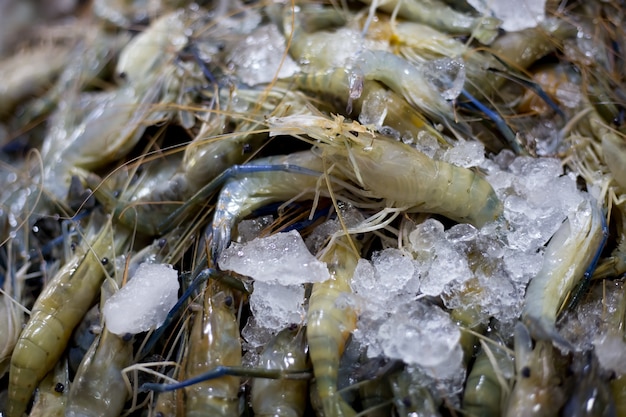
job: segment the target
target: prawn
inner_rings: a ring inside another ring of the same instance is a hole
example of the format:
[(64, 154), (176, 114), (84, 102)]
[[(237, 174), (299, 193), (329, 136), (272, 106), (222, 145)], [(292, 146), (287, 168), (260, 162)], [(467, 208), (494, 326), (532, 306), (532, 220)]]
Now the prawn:
[(335, 116), (333, 120), (323, 116), (314, 115), (305, 117), (301, 116), (268, 119), (272, 134), (292, 134), (307, 135), (321, 142), (318, 145), (322, 152), (322, 156), (334, 163), (339, 173), (335, 174), (340, 178), (349, 178), (366, 189), (368, 194), (386, 200), (387, 207), (406, 207), (408, 212), (427, 212), (440, 214), (461, 223), (470, 223), (477, 227), (496, 220), (502, 215), (503, 206), (489, 183), (478, 174), (470, 170), (432, 159), (410, 146), (381, 135), (376, 135), (368, 128), (356, 122), (347, 122), (340, 116)]
[[(306, 405), (307, 379), (281, 379), (257, 378), (252, 383), (251, 402), (255, 415), (262, 416), (281, 416), (300, 417), (304, 415)], [(274, 371), (304, 371), (308, 369), (307, 350), (307, 343), (305, 330), (297, 326), (293, 326), (280, 331), (264, 348), (259, 359), (260, 367)]]
[[(238, 323), (232, 308), (233, 298), (230, 290), (224, 289), (218, 284), (211, 282), (205, 291), (203, 312), (195, 317), (191, 330), (188, 347), (186, 374), (194, 376), (219, 365), (226, 366), (240, 366), (242, 354)], [(191, 417), (202, 416), (207, 414), (223, 416), (239, 416), (239, 407), (238, 394), (240, 382), (240, 378), (233, 376), (224, 376), (213, 380), (209, 380), (192, 386), (187, 390), (186, 415)]]
[[(96, 338), (81, 362), (69, 391), (66, 415), (67, 417), (96, 415), (101, 416), (119, 416), (124, 406), (128, 393), (122, 375), (122, 370), (131, 364), (133, 357), (132, 337), (120, 336), (113, 334), (104, 327), (102, 332)], [(101, 308), (105, 302), (117, 289), (117, 285), (114, 280), (107, 279), (102, 286), (101, 295)]]
[(560, 378), (557, 371), (562, 365), (562, 359), (555, 351), (550, 342), (544, 341), (537, 341), (534, 348), (528, 329), (519, 321), (515, 328), (515, 357), (516, 381), (508, 401), (505, 416), (509, 417), (544, 416), (555, 416), (564, 403), (566, 394), (560, 384)]
[(7, 417), (20, 417), (26, 409), (30, 398), (37, 384), (55, 364), (64, 351), (73, 330), (88, 310), (100, 288), (104, 275), (101, 259), (113, 259), (116, 252), (123, 250), (130, 234), (120, 230), (114, 235), (109, 219), (103, 226), (93, 219), (91, 228), (101, 228), (93, 238), (94, 231), (88, 234), (87, 240), (92, 244), (86, 248), (78, 248), (72, 259), (68, 261), (39, 295), (32, 310), (30, 319), (22, 331), (11, 358), (9, 381), (9, 401)]
[(28, 417), (64, 417), (66, 414), (68, 395), (70, 384), (68, 362), (63, 357), (41, 382), (38, 387), (35, 397), (33, 407)]
[(498, 18), (483, 16), (472, 16), (456, 11), (441, 1), (435, 0), (405, 0), (401, 1), (395, 0), (388, 1), (370, 0), (363, 0), (363, 2), (369, 4), (374, 9), (379, 8), (384, 11), (390, 13), (395, 13), (407, 20), (429, 24), (440, 30), (453, 34), (470, 34), (483, 44), (488, 44), (492, 43), (498, 34), (499, 27), (502, 22)]
[(588, 282), (606, 242), (607, 234), (601, 210), (588, 198), (581, 203), (578, 211), (569, 215), (565, 221), (552, 237), (546, 249), (542, 269), (530, 282), (527, 288), (525, 297), (526, 301), (522, 317), (529, 327), (534, 337), (544, 340), (551, 340), (561, 348), (567, 350), (572, 350), (572, 345), (556, 332), (555, 326), (558, 312), (567, 297), (582, 279), (584, 284)]
[(512, 358), (504, 345), (492, 337), (490, 339), (493, 345), (481, 340), (481, 349), (476, 358), (467, 379), (463, 396), (463, 409), (466, 415), (471, 416), (501, 416), (503, 407), (507, 402), (510, 392), (510, 388), (499, 366), (504, 361), (511, 361)]
[(320, 259), (328, 264), (331, 275), (330, 279), (313, 285), (307, 316), (307, 338), (309, 345), (309, 352), (314, 373), (316, 390), (321, 402), (324, 415), (328, 417), (355, 416), (356, 412), (351, 407), (340, 395), (337, 389), (337, 383), (339, 362), (348, 338), (356, 328), (356, 312), (344, 297), (351, 292), (350, 283), (357, 263), (360, 257), (345, 240), (350, 237), (344, 236), (338, 238), (326, 248)]

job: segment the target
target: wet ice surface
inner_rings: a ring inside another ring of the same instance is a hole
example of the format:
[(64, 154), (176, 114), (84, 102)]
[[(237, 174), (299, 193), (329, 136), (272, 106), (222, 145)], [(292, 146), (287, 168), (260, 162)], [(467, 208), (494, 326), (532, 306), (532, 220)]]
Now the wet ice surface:
[(275, 283), (283, 285), (297, 285), (305, 283), (326, 281), (329, 277), (329, 273), (325, 263), (317, 260), (309, 251), (299, 233), (295, 230), (285, 233), (278, 233), (265, 238), (258, 238), (244, 244), (234, 243), (224, 251), (219, 261), (219, 265), (222, 270), (229, 270), (252, 277), (256, 282)]
[(128, 283), (106, 301), (103, 310), (106, 325), (109, 331), (118, 335), (123, 335), (128, 333), (135, 334), (157, 327), (163, 323), (168, 313), (177, 302), (179, 285), (177, 272), (170, 265), (142, 263)]
[(534, 27), (545, 18), (545, 0), (499, 0), (495, 1), (477, 0), (468, 0), (468, 3), (474, 7), (477, 11), (486, 15), (496, 17), (502, 20), (501, 28), (507, 31), (518, 31), (524, 29)]

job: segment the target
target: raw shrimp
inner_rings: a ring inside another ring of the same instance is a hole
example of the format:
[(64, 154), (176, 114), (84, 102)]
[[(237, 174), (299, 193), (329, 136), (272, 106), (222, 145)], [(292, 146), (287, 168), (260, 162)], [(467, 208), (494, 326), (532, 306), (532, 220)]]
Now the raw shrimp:
[(390, 376), (391, 389), (393, 393), (393, 401), (396, 414), (400, 417), (411, 417), (417, 415), (431, 417), (439, 417), (438, 402), (433, 396), (429, 389), (422, 385), (412, 374), (409, 367)]
[(315, 377), (316, 389), (322, 404), (323, 412), (326, 417), (356, 416), (356, 412), (351, 407), (341, 396), (337, 389), (337, 382), (339, 362), (347, 340), (356, 327), (356, 313), (346, 296), (351, 293), (350, 283), (357, 263), (360, 257), (347, 242), (348, 236), (337, 238), (325, 251), (320, 260), (328, 264), (331, 278), (323, 282), (314, 284), (309, 301), (309, 306), (307, 314), (307, 338), (309, 345), (309, 352)]
[(503, 407), (507, 402), (510, 392), (510, 388), (498, 365), (504, 361), (511, 359), (504, 345), (496, 341), (492, 337), (493, 344), (481, 340), (482, 347), (475, 360), (470, 373), (467, 378), (463, 395), (463, 409), (466, 416), (495, 416), (493, 417), (501, 416)]
[[(310, 151), (304, 151), (282, 156), (276, 156), (255, 160), (248, 165), (232, 167), (235, 178), (228, 181), (223, 187), (217, 202), (212, 223), (212, 239), (211, 255), (214, 262), (218, 260), (223, 250), (230, 244), (231, 230), (238, 221), (256, 209), (273, 202), (281, 202), (295, 198), (304, 199), (316, 196), (319, 179), (324, 169), (322, 160), (316, 155)], [(244, 176), (246, 168), (250, 172)], [(242, 176), (236, 173), (241, 170)], [(279, 169), (286, 168), (287, 172)]]
[(561, 386), (561, 379), (557, 372), (563, 364), (562, 359), (548, 341), (536, 341), (534, 349), (532, 340), (528, 331), (522, 323), (518, 322), (515, 328), (515, 353), (516, 383), (510, 396), (505, 414), (508, 417), (523, 417), (556, 416), (564, 403), (566, 394)]
[(87, 311), (99, 290), (105, 272), (101, 263), (102, 258), (113, 259), (116, 253), (123, 250), (129, 237), (128, 233), (119, 230), (114, 234), (109, 220), (103, 225), (95, 221), (91, 228), (99, 228), (89, 234), (86, 240), (92, 245), (77, 250), (73, 258), (67, 262), (40, 294), (32, 310), (31, 317), (21, 334), (11, 358), (9, 389), (9, 402), (7, 417), (21, 417), (37, 384), (56, 363), (64, 351), (73, 330)]
[[(299, 380), (258, 378), (252, 381), (251, 402), (255, 415), (260, 416), (282, 416), (299, 417), (303, 416), (307, 401), (308, 381), (304, 379)], [(306, 371), (308, 367), (307, 354), (307, 343), (305, 330), (297, 326), (293, 326), (278, 333), (264, 348), (259, 359), (259, 366), (269, 370), (294, 371)]]
[[(0, 271), (0, 282), (4, 281), (0, 293), (0, 332), (3, 336), (0, 342), (0, 377), (4, 376), (9, 366), (9, 360), (19, 337), (24, 321), (24, 314), (26, 311), (20, 304), (22, 298), (23, 286), (22, 277), (31, 264), (27, 263), (18, 271), (13, 271), (14, 265), (10, 263), (4, 272)], [(6, 258), (11, 260), (12, 256), (11, 240), (1, 250), (7, 249)]]
[(362, 0), (375, 8), (379, 8), (389, 13), (395, 13), (397, 8), (398, 15), (408, 20), (429, 24), (440, 30), (455, 34), (471, 34), (479, 41), (484, 44), (490, 44), (496, 38), (501, 21), (496, 18), (484, 16), (472, 16), (458, 12), (442, 2), (437, 0), (405, 0), (401, 1), (395, 0), (390, 1), (368, 0)]
[[(552, 340), (563, 349), (569, 349), (573, 347), (557, 333), (555, 326), (557, 315), (567, 297), (581, 281), (588, 282), (594, 269), (607, 238), (602, 212), (590, 198), (586, 198), (581, 204), (576, 213), (572, 213), (552, 237), (546, 249), (542, 269), (530, 282), (527, 288), (525, 297), (526, 303), (524, 308), (523, 317), (534, 337), (544, 340)], [(572, 298), (579, 295), (573, 293)]]
[(461, 223), (470, 223), (478, 227), (498, 219), (502, 213), (503, 207), (490, 184), (478, 174), (470, 170), (432, 159), (410, 146), (387, 137), (372, 133), (370, 129), (356, 122), (345, 122), (341, 116), (335, 116), (334, 120), (321, 116), (296, 116), (281, 118), (268, 118), (272, 134), (286, 134), (307, 135), (322, 142), (318, 145), (324, 158), (336, 163), (336, 170), (340, 170), (339, 178), (346, 177), (365, 188), (373, 197), (387, 199), (387, 206), (398, 207), (406, 207), (408, 212), (428, 212), (441, 214)]
[[(385, 88), (378, 81), (364, 79), (359, 87), (360, 91), (353, 90), (356, 86), (351, 86), (352, 74), (350, 70), (341, 68), (317, 72), (296, 74), (292, 78), (295, 84), (299, 89), (339, 99), (346, 108), (337, 110), (345, 113), (349, 116), (353, 113), (359, 116), (359, 120), (367, 119), (367, 121), (375, 125), (378, 131), (384, 131), (408, 141), (420, 140), (425, 134), (435, 138), (442, 145), (446, 144), (440, 132), (433, 128), (423, 115), (414, 107), (408, 104), (406, 100), (399, 94)], [(371, 114), (374, 108), (376, 115)]]
[[(105, 326), (103, 330), (94, 341), (80, 364), (69, 391), (69, 397), (67, 403), (66, 417), (109, 416), (118, 417), (123, 409), (128, 393), (122, 375), (122, 370), (131, 364), (133, 359), (133, 350), (132, 337), (122, 337), (109, 332)], [(102, 309), (105, 300), (117, 290), (117, 285), (113, 280), (107, 279), (102, 286), (101, 295), (102, 299), (101, 304)]]
[[(240, 366), (242, 354), (238, 323), (233, 311), (233, 298), (230, 290), (221, 288), (219, 284), (210, 282), (205, 292), (204, 311), (195, 317), (191, 330), (187, 358), (186, 374), (192, 377), (219, 366)], [(239, 404), (238, 395), (240, 378), (233, 376), (224, 376), (193, 385), (186, 390), (187, 397), (186, 404), (186, 415), (192, 417), (210, 415), (238, 417), (239, 413)]]
[(70, 384), (68, 362), (63, 357), (40, 383), (36, 392), (33, 407), (28, 417), (64, 417), (66, 414), (66, 409)]

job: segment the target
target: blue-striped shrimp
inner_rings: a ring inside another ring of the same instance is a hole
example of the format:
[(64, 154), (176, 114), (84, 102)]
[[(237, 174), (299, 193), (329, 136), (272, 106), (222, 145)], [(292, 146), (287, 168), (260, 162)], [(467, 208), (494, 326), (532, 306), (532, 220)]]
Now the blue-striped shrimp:
[(110, 221), (102, 223), (92, 219), (93, 223), (87, 236), (84, 248), (78, 248), (73, 258), (69, 260), (47, 285), (36, 301), (29, 320), (21, 334), (11, 358), (9, 385), (9, 404), (7, 413), (8, 417), (20, 417), (25, 410), (36, 386), (49, 370), (53, 368), (65, 349), (73, 330), (88, 310), (98, 292), (105, 273), (101, 260), (105, 259), (113, 259), (116, 253), (123, 250), (129, 237), (129, 233), (117, 230), (114, 236)]
[(535, 338), (546, 340), (551, 340), (562, 349), (572, 349), (571, 344), (558, 334), (555, 327), (557, 316), (568, 295), (572, 300), (580, 294), (572, 294), (581, 281), (588, 283), (607, 238), (607, 232), (601, 210), (589, 196), (581, 204), (577, 212), (571, 214), (552, 237), (546, 249), (542, 269), (530, 282), (527, 288), (525, 298), (526, 302), (523, 313), (523, 318)]
[(462, 223), (471, 223), (478, 228), (501, 217), (503, 207), (490, 184), (478, 174), (470, 170), (432, 159), (410, 146), (381, 135), (376, 135), (368, 128), (356, 122), (348, 122), (338, 115), (333, 119), (320, 115), (268, 118), (268, 123), (273, 134), (307, 135), (319, 141), (322, 157), (334, 163), (339, 174), (331, 174), (351, 179), (377, 198), (385, 198), (387, 207), (403, 207), (410, 212), (427, 212), (440, 214)]
[(353, 245), (349, 245), (349, 236), (336, 238), (324, 251), (320, 259), (328, 264), (331, 278), (323, 282), (314, 284), (310, 298), (307, 316), (307, 337), (309, 345), (309, 352), (315, 378), (315, 386), (322, 405), (325, 417), (355, 416), (356, 412), (341, 396), (338, 391), (337, 384), (339, 362), (344, 350), (347, 340), (356, 327), (356, 312), (345, 297), (351, 293), (350, 283), (357, 263), (360, 258), (360, 254), (354, 252)]
[(490, 44), (496, 38), (501, 21), (496, 18), (484, 16), (473, 16), (459, 12), (440, 1), (436, 0), (407, 0), (401, 1), (395, 0), (391, 1), (363, 0), (364, 2), (369, 4), (374, 9), (378, 8), (389, 13), (396, 13), (407, 20), (419, 22), (431, 25), (440, 30), (453, 34), (470, 34), (483, 44)]
[(515, 356), (516, 382), (510, 395), (505, 414), (508, 417), (523, 417), (556, 416), (561, 408), (565, 401), (566, 394), (563, 389), (559, 372), (564, 366), (563, 359), (555, 350), (550, 342), (544, 341), (537, 341), (533, 349), (533, 343), (527, 328), (519, 321), (515, 329)]
[(39, 385), (35, 395), (33, 406), (28, 417), (64, 417), (66, 414), (66, 409), (70, 384), (68, 362), (63, 357), (41, 382)]
[[(69, 391), (66, 415), (68, 417), (81, 416), (119, 416), (124, 406), (128, 393), (122, 375), (122, 370), (131, 364), (133, 359), (133, 352), (132, 337), (121, 337), (110, 332), (105, 328), (96, 338), (80, 364)], [(117, 290), (117, 285), (113, 280), (107, 279), (102, 286), (101, 295), (102, 299), (101, 304)]]
[[(280, 379), (258, 378), (253, 380), (251, 392), (251, 402), (255, 415), (268, 417), (277, 416), (301, 417), (304, 413), (307, 401), (308, 383), (307, 379)], [(307, 342), (304, 329), (296, 326), (285, 329), (278, 333), (264, 348), (259, 358), (259, 368), (275, 371), (306, 371), (308, 367), (307, 352)]]
[(274, 156), (253, 161), (248, 165), (233, 167), (232, 174), (236, 177), (226, 182), (222, 189), (216, 205), (212, 226), (211, 254), (213, 261), (217, 261), (223, 251), (230, 243), (232, 229), (237, 222), (254, 210), (270, 203), (287, 201), (293, 199), (311, 199), (321, 192), (318, 188), (320, 176), (324, 170), (323, 161), (317, 155), (310, 151), (304, 151), (282, 156)]

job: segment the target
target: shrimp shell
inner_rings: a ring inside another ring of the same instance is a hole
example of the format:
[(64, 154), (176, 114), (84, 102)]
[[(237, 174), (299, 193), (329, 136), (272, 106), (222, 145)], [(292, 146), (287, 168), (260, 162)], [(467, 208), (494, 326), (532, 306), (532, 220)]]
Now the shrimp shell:
[(357, 263), (360, 257), (349, 248), (344, 238), (339, 238), (320, 260), (328, 263), (332, 278), (320, 283), (315, 283), (309, 300), (309, 307), (307, 315), (307, 336), (311, 361), (313, 367), (316, 383), (316, 388), (321, 401), (324, 417), (356, 416), (356, 412), (343, 400), (337, 389), (339, 362), (347, 340), (356, 327), (356, 311), (342, 299), (345, 295), (351, 293), (350, 283)]

